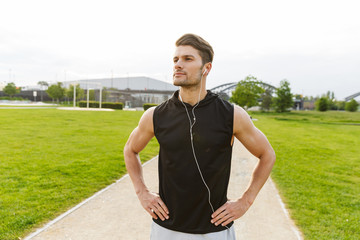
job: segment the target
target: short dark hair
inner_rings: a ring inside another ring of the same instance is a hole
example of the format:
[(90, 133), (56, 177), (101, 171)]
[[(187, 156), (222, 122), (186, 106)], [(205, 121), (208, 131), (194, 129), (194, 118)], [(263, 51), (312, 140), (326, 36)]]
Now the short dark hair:
[(176, 47), (183, 46), (191, 46), (198, 50), (200, 55), (202, 59), (202, 63), (205, 64), (213, 61), (214, 52), (210, 44), (202, 38), (200, 36), (193, 34), (184, 34), (183, 36), (178, 39), (175, 43)]

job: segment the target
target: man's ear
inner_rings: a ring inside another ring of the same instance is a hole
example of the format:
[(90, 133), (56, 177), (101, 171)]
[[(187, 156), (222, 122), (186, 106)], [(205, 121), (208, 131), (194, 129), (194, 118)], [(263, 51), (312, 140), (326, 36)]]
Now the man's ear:
[(210, 62), (209, 62), (205, 64), (203, 68), (204, 68), (202, 75), (206, 75), (204, 74), (208, 75), (209, 74), (212, 67), (212, 63)]

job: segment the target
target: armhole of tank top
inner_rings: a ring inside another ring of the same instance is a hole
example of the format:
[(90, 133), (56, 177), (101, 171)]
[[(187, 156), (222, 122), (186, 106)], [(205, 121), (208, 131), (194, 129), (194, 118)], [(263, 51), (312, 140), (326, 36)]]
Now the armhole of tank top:
[(234, 103), (231, 104), (232, 110), (232, 135), (231, 142), (231, 146), (233, 146), (234, 142), (234, 131), (235, 115), (235, 108)]
[(156, 124), (156, 117), (157, 107), (155, 107), (153, 111), (153, 125), (154, 135), (156, 138), (156, 131), (157, 133)]
[(234, 135), (232, 135), (231, 142), (230, 146), (232, 147), (234, 143)]

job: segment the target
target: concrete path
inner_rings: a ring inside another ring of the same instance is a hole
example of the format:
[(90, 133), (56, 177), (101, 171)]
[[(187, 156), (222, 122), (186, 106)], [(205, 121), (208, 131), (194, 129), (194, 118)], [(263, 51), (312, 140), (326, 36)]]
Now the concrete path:
[[(103, 239), (110, 240), (142, 240), (149, 239), (150, 233), (151, 218), (141, 206), (134, 191), (130, 178), (126, 175), (125, 177), (96, 194), (92, 197), (56, 219), (27, 237), (27, 240), (101, 240)], [(253, 205), (246, 214), (235, 222), (235, 227), (237, 240), (298, 240), (302, 239), (301, 234), (289, 217), (285, 208), (271, 179), (269, 179), (264, 186)], [(231, 177), (229, 187), (229, 199), (238, 198), (247, 186), (251, 176), (251, 173), (258, 160), (254, 157), (244, 148), (240, 142), (235, 142), (233, 153)], [(157, 178), (157, 158), (155, 158), (144, 165), (144, 175), (146, 183), (150, 189), (157, 192), (158, 179)]]

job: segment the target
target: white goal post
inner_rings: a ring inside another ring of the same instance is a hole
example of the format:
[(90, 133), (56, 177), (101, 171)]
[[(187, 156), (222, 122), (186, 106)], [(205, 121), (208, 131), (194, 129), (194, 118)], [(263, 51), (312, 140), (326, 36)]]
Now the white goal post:
[[(102, 85), (100, 82), (96, 82), (76, 81), (71, 81), (73, 82), (69, 82), (69, 84), (74, 86), (73, 101), (73, 106), (75, 109), (76, 105), (76, 85), (82, 83), (82, 84), (86, 84), (87, 103), (87, 108), (89, 108), (89, 90), (98, 89), (99, 89), (99, 107), (101, 110), (102, 106)], [(91, 87), (89, 86), (95, 86), (93, 87), (89, 88)]]

